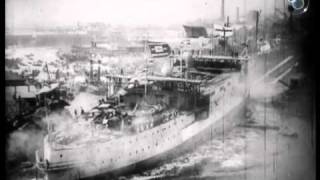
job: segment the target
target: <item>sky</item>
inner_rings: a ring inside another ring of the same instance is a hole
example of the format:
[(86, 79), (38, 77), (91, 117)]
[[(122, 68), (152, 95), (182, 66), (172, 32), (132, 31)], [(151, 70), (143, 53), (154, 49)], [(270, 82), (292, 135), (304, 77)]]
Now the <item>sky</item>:
[[(5, 0), (6, 4), (6, 27), (12, 28), (42, 26), (53, 26), (76, 25), (79, 21), (80, 23), (91, 22), (102, 22), (110, 24), (123, 25), (153, 25), (166, 26), (176, 24), (181, 24), (185, 22), (203, 18), (218, 18), (220, 15), (221, 0)], [(226, 14), (231, 16), (231, 19), (235, 18), (236, 8), (238, 5), (240, 8), (240, 15), (242, 14), (244, 1), (247, 1), (247, 10), (254, 9), (262, 9), (267, 6), (269, 12), (273, 11), (274, 3), (276, 1), (278, 7), (283, 8), (283, 2), (288, 0), (226, 0), (225, 8)]]

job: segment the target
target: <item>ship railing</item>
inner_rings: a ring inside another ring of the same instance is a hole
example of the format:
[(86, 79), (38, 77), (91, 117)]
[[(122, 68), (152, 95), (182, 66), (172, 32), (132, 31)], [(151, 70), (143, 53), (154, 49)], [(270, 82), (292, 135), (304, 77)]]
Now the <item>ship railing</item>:
[(229, 61), (227, 60), (232, 61), (237, 61), (239, 62), (244, 61), (248, 61), (248, 58), (244, 57), (236, 57), (232, 56), (220, 55), (200, 55), (198, 56), (194, 56), (192, 57), (196, 59), (197, 60), (202, 60), (206, 61), (210, 60), (215, 61)]

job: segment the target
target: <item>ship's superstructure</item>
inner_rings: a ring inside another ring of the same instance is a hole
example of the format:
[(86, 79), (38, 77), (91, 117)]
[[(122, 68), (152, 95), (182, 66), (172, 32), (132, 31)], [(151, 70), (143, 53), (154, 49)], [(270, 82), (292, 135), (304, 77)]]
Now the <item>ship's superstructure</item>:
[[(248, 59), (229, 56), (215, 56), (211, 54), (206, 55), (201, 53), (188, 50), (184, 52), (184, 56), (176, 55), (168, 57), (170, 68), (168, 75), (156, 75), (149, 70), (137, 75), (106, 75), (109, 83), (107, 94), (111, 95), (107, 100), (88, 112), (84, 112), (78, 119), (58, 130), (50, 132), (45, 138), (43, 151), (37, 152), (37, 164), (40, 169), (46, 171), (49, 179), (75, 179), (94, 176), (105, 173), (111, 173), (143, 162), (171, 152), (176, 152), (198, 142), (197, 138), (204, 139), (209, 135), (213, 136), (225, 131), (229, 127), (234, 126), (240, 118), (236, 118), (242, 112), (247, 95), (246, 78)], [(153, 43), (150, 51), (156, 54), (163, 54), (169, 52), (170, 48), (160, 43)], [(72, 134), (73, 129), (82, 129)]]

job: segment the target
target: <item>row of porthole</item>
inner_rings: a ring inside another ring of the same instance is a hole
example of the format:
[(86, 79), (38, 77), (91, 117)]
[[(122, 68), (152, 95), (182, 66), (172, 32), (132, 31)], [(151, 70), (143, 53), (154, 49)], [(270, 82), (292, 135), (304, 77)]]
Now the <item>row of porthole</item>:
[[(158, 130), (155, 132), (159, 134), (161, 132)], [(137, 137), (135, 138), (136, 142), (138, 142), (138, 138)], [(133, 143), (131, 142), (133, 141), (129, 140), (129, 144)], [(154, 134), (154, 132), (152, 132), (152, 137)], [(143, 137), (146, 138), (146, 136)]]
[[(162, 127), (162, 131), (166, 130), (166, 127), (164, 127), (163, 129)], [(177, 124), (175, 119), (174, 124), (175, 126)], [(169, 123), (168, 128), (171, 128), (171, 125)], [(159, 130), (157, 130), (156, 133), (159, 133)], [(152, 135), (154, 135), (154, 132), (152, 132)], [(182, 118), (181, 121), (183, 121)]]
[[(149, 123), (151, 124), (143, 124), (137, 127), (137, 131), (140, 132), (145, 131), (143, 130), (149, 129), (153, 127), (153, 122)], [(178, 114), (176, 110), (173, 114), (173, 115), (173, 119), (171, 115), (167, 117), (169, 118), (168, 119), (164, 121), (169, 121), (174, 119), (176, 117), (177, 117)]]
[[(129, 156), (133, 155), (131, 154), (133, 153), (129, 152)], [(140, 151), (136, 150), (136, 154), (138, 154), (138, 152)], [(158, 146), (158, 142), (156, 142), (156, 146)], [(151, 149), (150, 145), (149, 147), (148, 145), (148, 149)], [(142, 148), (142, 152), (144, 152), (144, 148)]]
[[(175, 135), (174, 133), (173, 138), (177, 137), (176, 133)], [(158, 146), (158, 142), (157, 143), (156, 141), (155, 146)], [(138, 152), (140, 151), (136, 150), (136, 154), (138, 154)], [(142, 148), (142, 152), (144, 152), (144, 148)], [(129, 155), (130, 156), (133, 154), (130, 152)], [(148, 146), (148, 150), (149, 149), (152, 147)], [(168, 137), (168, 142), (170, 139), (170, 137)]]
[(142, 124), (137, 127), (137, 131), (140, 132), (144, 131), (145, 130), (149, 129), (153, 127), (153, 122), (149, 122), (151, 123)]
[[(60, 158), (64, 157), (63, 156), (63, 154), (60, 154)], [(97, 149), (97, 153), (101, 152), (99, 151), (101, 150)]]
[[(113, 158), (111, 158), (110, 160), (111, 164), (113, 162)], [(157, 141), (155, 145), (158, 146), (158, 142)], [(138, 152), (140, 151), (136, 150), (136, 154), (138, 154)], [(175, 134), (173, 136), (174, 138), (177, 137)], [(151, 149), (150, 145), (149, 147), (148, 145), (148, 149)], [(144, 148), (142, 148), (142, 152), (144, 152)], [(130, 152), (129, 155), (130, 156), (133, 154)], [(168, 142), (170, 140), (169, 136), (168, 138)], [(102, 161), (102, 164), (104, 164), (104, 161)], [(120, 159), (120, 156), (117, 158)], [(59, 156), (62, 157), (62, 155)]]
[[(60, 154), (60, 158), (64, 157), (62, 156), (64, 155)], [(155, 145), (158, 146), (158, 142), (157, 141)], [(99, 153), (99, 149), (97, 149), (97, 153)], [(110, 161), (112, 162), (113, 160), (111, 157)], [(168, 137), (168, 142), (170, 139), (170, 137)], [(137, 149), (136, 154), (138, 154), (138, 150)], [(150, 149), (150, 146), (148, 146), (148, 149)], [(142, 151), (144, 151), (144, 148), (142, 148)], [(131, 153), (129, 153), (129, 156), (131, 156)], [(176, 137), (174, 134), (173, 137)], [(170, 127), (170, 126), (169, 125), (169, 127)], [(137, 141), (137, 138), (136, 139)], [(130, 142), (131, 142), (131, 141), (130, 140)], [(120, 158), (120, 157), (119, 156), (119, 158)]]
[[(112, 158), (110, 158), (110, 162), (113, 162), (114, 159)], [(117, 159), (115, 159), (115, 163), (117, 160), (118, 159), (120, 159), (120, 157), (119, 155)]]
[[(62, 156), (64, 155), (60, 154), (60, 158), (64, 157)], [(158, 142), (157, 141), (155, 145), (158, 146)], [(110, 161), (113, 162), (113, 160), (111, 157)], [(150, 146), (148, 146), (148, 149), (150, 149)], [(136, 152), (137, 155), (138, 151), (138, 149)], [(175, 135), (172, 137), (177, 137)], [(99, 149), (97, 151), (99, 154)], [(159, 133), (158, 129), (157, 132), (158, 133)], [(169, 136), (168, 139), (169, 140), (170, 140)], [(129, 155), (131, 156), (131, 152)], [(183, 121), (182, 118), (181, 121)], [(169, 128), (171, 127), (169, 126), (168, 126)], [(132, 142), (130, 141), (129, 141), (130, 143)], [(144, 149), (141, 150), (144, 151)], [(119, 159), (121, 158), (119, 157), (118, 157)], [(102, 161), (103, 163), (105, 162), (103, 161)], [(136, 140), (137, 142), (137, 137)]]
[[(158, 142), (156, 142), (155, 146), (158, 146)], [(111, 157), (110, 162), (113, 162), (113, 160)], [(136, 150), (136, 154), (138, 154), (138, 152), (140, 151)], [(150, 145), (149, 147), (148, 145), (148, 149), (151, 149)], [(142, 152), (144, 152), (144, 148), (142, 148)], [(130, 156), (133, 154), (130, 152), (129, 155)], [(173, 135), (174, 138), (178, 136), (174, 135)], [(169, 136), (168, 138), (168, 142), (170, 140)], [(117, 158), (120, 159), (120, 156)], [(101, 162), (104, 164), (104, 161)], [(62, 156), (62, 155), (61, 154), (61, 156)]]
[[(158, 130), (155, 132), (160, 133), (160, 131)], [(170, 124), (169, 126), (168, 124), (168, 128), (171, 128)], [(129, 141), (130, 145), (132, 142), (133, 141)], [(164, 128), (161, 130), (165, 130), (167, 128)], [(183, 119), (181, 119), (181, 122), (183, 122)], [(152, 135), (154, 135), (154, 132), (152, 132)], [(136, 141), (138, 141), (138, 138), (136, 138)], [(158, 143), (156, 143), (156, 146), (158, 146)], [(131, 153), (129, 153), (129, 156), (131, 156)], [(139, 151), (136, 151), (136, 155), (138, 152)], [(176, 125), (176, 120), (175, 123)], [(161, 136), (162, 138), (162, 133)], [(169, 138), (168, 139), (169, 141)]]

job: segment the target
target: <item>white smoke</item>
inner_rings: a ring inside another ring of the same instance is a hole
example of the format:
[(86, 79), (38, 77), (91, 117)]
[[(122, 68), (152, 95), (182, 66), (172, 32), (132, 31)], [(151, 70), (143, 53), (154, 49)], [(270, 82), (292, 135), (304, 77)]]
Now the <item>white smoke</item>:
[(250, 89), (250, 96), (253, 98), (257, 99), (261, 99), (266, 98), (264, 99), (269, 100), (273, 97), (275, 97), (279, 95), (288, 89), (284, 86), (278, 83), (259, 83), (258, 85), (254, 86)]
[(10, 161), (16, 161), (20, 162), (25, 161), (31, 161), (35, 160), (34, 155), (35, 151), (41, 147), (42, 145), (44, 132), (39, 130), (34, 129), (30, 129), (28, 130), (19, 130), (14, 132), (10, 134), (7, 140), (7, 160)]
[[(264, 98), (268, 100), (273, 97), (280, 95), (282, 93), (287, 90), (287, 87), (277, 82), (273, 82), (274, 78), (276, 77), (267, 76), (266, 77), (264, 73), (266, 69), (264, 66), (266, 66), (264, 63), (265, 59), (262, 59), (258, 57), (254, 57), (254, 61), (249, 62), (248, 82), (248, 86), (250, 90), (250, 97), (257, 99), (261, 99)], [(276, 68), (276, 65), (272, 66)], [(268, 69), (271, 70), (271, 68)]]
[(232, 168), (243, 167), (244, 163), (244, 159), (243, 156), (236, 154), (232, 156), (231, 157), (231, 158), (226, 160), (221, 163), (221, 167), (224, 168)]

